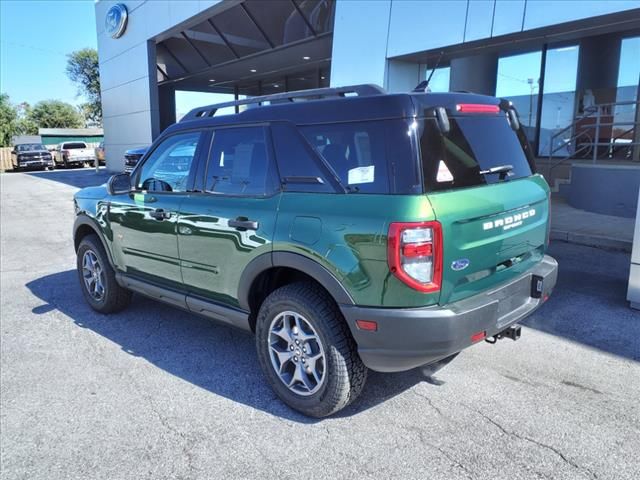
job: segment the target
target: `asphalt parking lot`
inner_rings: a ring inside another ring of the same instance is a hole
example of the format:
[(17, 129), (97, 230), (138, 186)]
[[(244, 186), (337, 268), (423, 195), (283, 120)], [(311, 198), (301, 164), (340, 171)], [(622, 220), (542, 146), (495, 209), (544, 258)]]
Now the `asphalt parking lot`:
[(553, 298), (527, 321), (519, 342), (503, 341), (494, 346), (484, 343), (467, 350), (437, 376), (438, 382), (426, 382), (417, 372), (389, 375), (372, 373), (360, 400), (337, 416), (320, 421), (307, 419), (281, 404), (263, 380), (255, 355), (252, 337), (138, 296), (126, 312), (107, 317), (94, 313), (83, 301), (76, 275), (71, 233), (73, 219), (72, 194), (81, 186), (101, 183), (107, 176), (87, 170), (0, 174), (1, 205), (0, 360), (0, 467), (2, 479), (282, 478), (521, 479), (634, 479), (640, 476), (640, 314), (629, 309), (625, 300), (629, 255), (562, 243), (553, 243), (551, 252), (560, 262), (559, 284)]

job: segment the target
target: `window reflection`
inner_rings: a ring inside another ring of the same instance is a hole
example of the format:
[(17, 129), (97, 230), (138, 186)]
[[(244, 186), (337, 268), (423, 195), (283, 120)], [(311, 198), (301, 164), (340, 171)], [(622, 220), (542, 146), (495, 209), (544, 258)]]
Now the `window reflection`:
[[(544, 86), (540, 127), (539, 156), (546, 156), (550, 154), (556, 156), (563, 156), (571, 153), (569, 142), (573, 133), (571, 128), (559, 133), (573, 122), (576, 97), (576, 83), (579, 47), (576, 45), (547, 50)], [(557, 137), (551, 138), (557, 133)]]
[(537, 117), (537, 100), (539, 89), (539, 84), (541, 57), (541, 51), (533, 52), (500, 58), (498, 62), (498, 68), (496, 88), (496, 96), (500, 98), (507, 98), (513, 103), (519, 114), (521, 123), (530, 142), (535, 140), (535, 128)]
[(616, 157), (630, 159), (632, 150), (628, 144), (633, 142), (633, 122), (635, 121), (637, 104), (628, 102), (635, 102), (638, 98), (638, 94), (640, 78), (640, 37), (622, 39), (616, 98), (616, 103), (624, 103), (615, 107), (614, 118), (615, 125), (612, 132), (613, 148), (612, 154)]
[[(429, 88), (431, 92), (449, 92), (450, 86), (450, 67), (441, 67), (434, 70), (429, 84)], [(426, 80), (431, 75), (432, 69), (427, 69), (426, 74)]]

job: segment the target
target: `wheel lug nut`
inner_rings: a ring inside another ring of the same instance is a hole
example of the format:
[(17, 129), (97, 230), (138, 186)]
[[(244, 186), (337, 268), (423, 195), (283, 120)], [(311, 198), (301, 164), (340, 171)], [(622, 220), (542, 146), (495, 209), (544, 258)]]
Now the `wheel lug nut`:
[(302, 361), (302, 363), (306, 363), (306, 360), (303, 356)]
[(295, 344), (298, 345), (299, 345), (299, 340), (295, 340)]
[(294, 346), (292, 345), (290, 345), (290, 350), (293, 351), (294, 350)]
[(296, 356), (294, 356), (294, 362), (297, 362), (298, 361), (298, 357)]

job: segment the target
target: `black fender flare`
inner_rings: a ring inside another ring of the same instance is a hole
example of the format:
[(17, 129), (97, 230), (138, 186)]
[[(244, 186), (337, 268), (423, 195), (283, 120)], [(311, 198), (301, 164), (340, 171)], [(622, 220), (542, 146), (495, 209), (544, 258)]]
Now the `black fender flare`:
[(77, 252), (77, 245), (80, 243), (76, 241), (77, 234), (80, 228), (84, 226), (91, 228), (100, 240), (107, 255), (110, 264), (112, 268), (116, 271), (117, 270), (113, 261), (110, 250), (107, 245), (102, 230), (94, 219), (84, 214), (79, 214), (74, 222), (73, 230), (73, 234), (74, 248)]
[(286, 267), (295, 269), (311, 277), (327, 290), (338, 304), (355, 305), (353, 298), (338, 279), (332, 273), (319, 263), (303, 255), (297, 253), (276, 251), (262, 254), (251, 261), (244, 270), (241, 276), (238, 288), (238, 300), (240, 307), (246, 311), (250, 311), (249, 299), (252, 285), (256, 278), (262, 273), (272, 267)]

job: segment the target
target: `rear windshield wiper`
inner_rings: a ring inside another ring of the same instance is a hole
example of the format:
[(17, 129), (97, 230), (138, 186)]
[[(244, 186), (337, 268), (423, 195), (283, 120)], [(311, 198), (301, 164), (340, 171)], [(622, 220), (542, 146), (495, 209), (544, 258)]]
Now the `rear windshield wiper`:
[(513, 165), (499, 165), (501, 166), (492, 167), (486, 170), (482, 170), (478, 173), (485, 175), (491, 175), (498, 174), (500, 180), (504, 180), (508, 174), (510, 172), (514, 169)]

